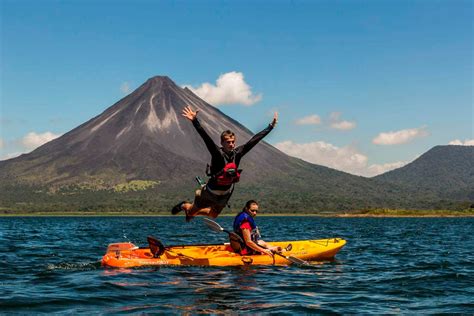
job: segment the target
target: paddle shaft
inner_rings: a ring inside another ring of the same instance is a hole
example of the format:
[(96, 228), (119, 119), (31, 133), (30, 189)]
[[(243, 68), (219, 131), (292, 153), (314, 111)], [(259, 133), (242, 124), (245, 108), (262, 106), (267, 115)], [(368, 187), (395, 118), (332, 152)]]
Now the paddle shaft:
[(292, 262), (293, 262), (290, 258), (290, 256), (286, 256), (278, 252), (274, 251), (273, 252), (272, 250), (273, 254), (275, 254), (288, 260)]

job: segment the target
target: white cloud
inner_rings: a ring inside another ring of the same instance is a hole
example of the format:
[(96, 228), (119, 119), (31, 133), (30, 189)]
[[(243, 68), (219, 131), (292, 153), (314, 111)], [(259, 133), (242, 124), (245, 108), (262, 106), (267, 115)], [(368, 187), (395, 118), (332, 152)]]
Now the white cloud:
[(14, 158), (23, 154), (29, 152), (46, 143), (60, 136), (51, 132), (39, 133), (34, 132), (30, 132), (22, 138), (14, 141), (8, 142), (4, 142), (0, 137), (0, 147), (1, 151), (0, 156), (0, 160), (4, 160)]
[(334, 122), (333, 124), (332, 122), (330, 126), (335, 129), (342, 130), (350, 130), (356, 127), (356, 123), (354, 122), (345, 121), (342, 121), (338, 122)]
[(367, 168), (367, 172), (364, 174), (369, 177), (370, 177), (385, 173), (385, 172), (402, 167), (409, 163), (410, 162), (403, 161), (399, 161), (397, 162), (382, 164), (375, 164), (371, 165)]
[(338, 112), (332, 112), (329, 117), (330, 125), (331, 128), (341, 130), (350, 130), (355, 128), (356, 127), (356, 123), (354, 122), (343, 120), (342, 121), (340, 117), (342, 113)]
[(355, 174), (363, 174), (364, 167), (366, 169), (368, 157), (361, 153), (355, 148), (350, 146), (342, 147), (338, 147), (331, 144), (320, 141), (300, 144), (289, 141), (286, 141), (275, 144), (275, 147), (291, 156), (297, 157), (309, 162)]
[(131, 93), (130, 92), (131, 90), (128, 82), (123, 82), (120, 87), (121, 92), (125, 94)]
[(21, 144), (28, 150), (32, 150), (56, 138), (60, 136), (62, 135), (60, 135), (54, 134), (50, 132), (47, 132), (40, 134), (34, 132), (30, 132), (21, 140)]
[(368, 167), (368, 157), (359, 151), (353, 146), (338, 147), (331, 144), (320, 141), (300, 144), (289, 141), (285, 141), (275, 144), (275, 147), (289, 155), (302, 159), (308, 162), (332, 168), (338, 170), (353, 174), (367, 177), (371, 177), (406, 165), (408, 162), (402, 161), (383, 164), (373, 164)]
[[(332, 129), (345, 130), (350, 130), (356, 127), (356, 123), (349, 121), (340, 119), (341, 113), (339, 112), (332, 112), (327, 120), (325, 120), (327, 125)], [(296, 120), (295, 123), (297, 125), (319, 125), (322, 121), (318, 115), (314, 114)]]
[(460, 140), (457, 139), (450, 142), (449, 141), (449, 145), (455, 145), (470, 146), (474, 146), (474, 139), (465, 139), (465, 141), (464, 142)]
[(220, 75), (216, 82), (216, 86), (209, 83), (204, 83), (196, 89), (187, 85), (185, 86), (207, 102), (214, 105), (235, 104), (241, 104), (247, 106), (253, 105), (261, 100), (262, 94), (254, 95), (250, 86), (245, 82), (243, 73), (234, 71)]
[(398, 131), (392, 131), (384, 133), (381, 133), (371, 141), (375, 144), (382, 145), (396, 145), (401, 144), (408, 143), (412, 141), (417, 138), (424, 137), (428, 136), (429, 134), (425, 127), (419, 127), (421, 128), (406, 129)]
[(22, 154), (24, 153), (22, 152), (12, 152), (14, 153), (9, 153), (5, 155), (4, 155), (0, 158), (0, 162), (1, 160), (5, 160), (9, 159), (14, 158), (21, 155)]
[(305, 117), (304, 117), (297, 120), (296, 121), (295, 123), (298, 125), (317, 125), (321, 123), (321, 120), (319, 116), (317, 115), (310, 115)]

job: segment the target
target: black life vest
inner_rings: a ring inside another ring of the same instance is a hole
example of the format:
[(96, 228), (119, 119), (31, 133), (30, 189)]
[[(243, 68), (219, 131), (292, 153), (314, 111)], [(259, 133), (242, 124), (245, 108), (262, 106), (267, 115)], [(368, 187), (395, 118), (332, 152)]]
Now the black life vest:
[(215, 179), (217, 185), (222, 186), (228, 186), (234, 183), (238, 183), (240, 179), (240, 175), (242, 171), (241, 169), (237, 169), (237, 166), (235, 162), (235, 154), (232, 155), (232, 159), (228, 159), (228, 156), (223, 152), (223, 156), (226, 162), (224, 168), (220, 171), (212, 175), (209, 171), (209, 164), (208, 169), (207, 175)]

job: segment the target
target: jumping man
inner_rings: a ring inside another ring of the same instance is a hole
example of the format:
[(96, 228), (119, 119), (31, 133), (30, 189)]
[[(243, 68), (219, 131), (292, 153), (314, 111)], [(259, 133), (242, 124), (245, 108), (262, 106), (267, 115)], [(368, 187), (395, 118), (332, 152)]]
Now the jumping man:
[(184, 211), (186, 215), (186, 221), (190, 221), (195, 215), (203, 215), (215, 218), (220, 214), (222, 210), (226, 205), (232, 194), (234, 188), (234, 184), (239, 181), (241, 171), (238, 167), (243, 156), (247, 153), (274, 128), (277, 123), (279, 113), (275, 112), (272, 122), (263, 130), (252, 137), (246, 144), (236, 147), (236, 136), (232, 131), (228, 130), (222, 132), (221, 137), (221, 147), (217, 146), (200, 124), (197, 118), (198, 110), (193, 112), (192, 107), (188, 106), (183, 109), (182, 114), (184, 117), (191, 121), (193, 125), (205, 143), (208, 150), (211, 154), (211, 161), (209, 179), (205, 185), (200, 189), (196, 191), (195, 197), (193, 203), (184, 201), (176, 205), (172, 210), (172, 214), (177, 214), (181, 211)]

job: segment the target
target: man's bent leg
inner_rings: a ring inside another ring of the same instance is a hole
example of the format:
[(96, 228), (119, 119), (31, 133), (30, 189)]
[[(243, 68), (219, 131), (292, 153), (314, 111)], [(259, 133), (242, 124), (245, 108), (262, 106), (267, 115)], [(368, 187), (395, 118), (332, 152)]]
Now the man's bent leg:
[(183, 203), (182, 207), (186, 213), (188, 218), (200, 215), (208, 216), (212, 218), (218, 217), (222, 210), (226, 205), (230, 195), (222, 196), (215, 196), (204, 189), (198, 189), (195, 193), (195, 198), (193, 203), (187, 202)]
[(196, 204), (188, 202), (186, 202), (182, 204), (182, 208), (186, 213), (189, 216), (206, 215), (211, 211), (211, 208), (210, 207), (204, 208), (199, 208)]
[(211, 208), (209, 214), (208, 212), (208, 216), (212, 218), (216, 218), (220, 215), (221, 211), (218, 211), (213, 208)]
[(209, 207), (205, 208), (199, 209), (194, 213), (194, 217), (196, 215), (200, 215), (209, 216), (210, 213), (212, 209)]
[(199, 189), (195, 191), (195, 196), (194, 201), (193, 203), (187, 202), (186, 202), (182, 204), (182, 208), (186, 213), (187, 216), (190, 217), (197, 215), (197, 212), (203, 208), (199, 206), (199, 202), (201, 201), (201, 189)]
[(192, 217), (200, 215), (207, 216), (214, 218), (218, 217), (219, 213), (220, 215), (220, 210), (218, 213), (214, 208), (210, 207), (202, 208), (198, 208), (196, 205), (189, 203), (186, 205), (183, 204), (183, 208), (185, 211), (187, 215)]

